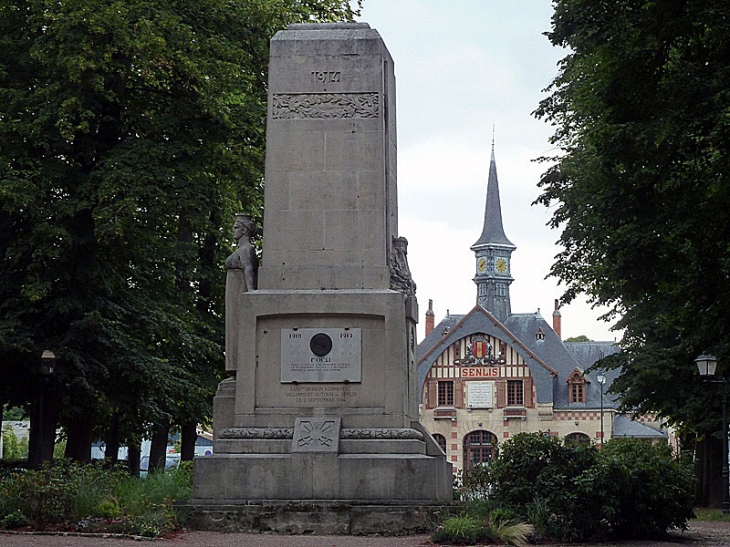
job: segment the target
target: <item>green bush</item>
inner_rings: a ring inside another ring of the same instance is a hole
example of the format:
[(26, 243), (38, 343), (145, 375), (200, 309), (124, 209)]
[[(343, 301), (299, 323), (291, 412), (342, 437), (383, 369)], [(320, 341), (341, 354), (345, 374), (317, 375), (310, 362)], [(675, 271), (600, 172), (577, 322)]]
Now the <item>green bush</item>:
[(498, 456), (490, 466), (489, 477), (490, 501), (501, 507), (508, 508), (535, 526), (541, 536), (569, 541), (586, 541), (610, 537), (617, 539), (637, 539), (661, 536), (674, 527), (683, 528), (692, 516), (693, 475), (689, 468), (673, 458), (667, 445), (653, 445), (637, 440), (611, 440), (600, 451), (594, 446), (581, 443), (563, 443), (558, 439), (540, 434), (519, 434), (504, 443)]
[(12, 512), (5, 515), (0, 521), (0, 528), (5, 529), (11, 529), (26, 526), (28, 523), (27, 519), (24, 514), (17, 510)]
[(693, 503), (694, 475), (689, 467), (672, 458), (668, 445), (652, 445), (645, 442), (628, 440), (614, 440), (604, 445), (596, 464), (575, 480), (582, 491), (589, 489), (601, 495), (601, 516), (608, 525), (611, 535), (619, 539), (639, 539), (652, 538), (663, 535), (671, 528), (686, 528), (687, 521), (694, 516)]
[(599, 451), (592, 445), (580, 443), (565, 444), (555, 437), (536, 433), (531, 434), (519, 434), (504, 443), (498, 457), (491, 466), (493, 497), (496, 502), (513, 510), (520, 517), (535, 525), (541, 535), (571, 541), (582, 541), (595, 536), (600, 529), (600, 521), (585, 514), (594, 510), (595, 497), (576, 490), (575, 478), (594, 465)]
[(41, 471), (19, 470), (4, 476), (0, 486), (0, 524), (8, 527), (22, 516), (28, 524), (36, 528), (53, 526), (86, 531), (120, 531), (148, 536), (156, 536), (183, 525), (187, 515), (178, 507), (178, 502), (187, 501), (191, 496), (192, 469), (190, 465), (182, 465), (179, 469), (151, 475), (145, 481), (130, 476), (120, 467), (112, 468), (102, 463), (81, 464), (62, 461), (46, 467)]

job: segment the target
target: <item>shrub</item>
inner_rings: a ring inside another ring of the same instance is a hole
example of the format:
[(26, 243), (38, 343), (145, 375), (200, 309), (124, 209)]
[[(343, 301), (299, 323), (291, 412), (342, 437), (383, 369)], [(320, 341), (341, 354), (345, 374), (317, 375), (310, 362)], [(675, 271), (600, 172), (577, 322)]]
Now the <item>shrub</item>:
[(608, 524), (610, 534), (617, 539), (645, 539), (663, 535), (671, 528), (686, 528), (687, 521), (694, 516), (692, 507), (693, 499), (694, 475), (688, 466), (673, 458), (667, 445), (652, 445), (645, 442), (621, 438), (605, 444), (596, 464), (575, 480), (582, 491), (591, 490), (601, 494), (600, 515)]
[(0, 527), (4, 529), (11, 529), (20, 527), (25, 526), (28, 524), (27, 520), (24, 514), (17, 510), (12, 512), (5, 515), (0, 521)]
[(46, 467), (41, 471), (19, 470), (4, 476), (0, 486), (0, 525), (7, 527), (23, 517), (27, 523), (37, 528), (56, 526), (89, 531), (117, 530), (140, 535), (155, 536), (176, 528), (184, 523), (187, 516), (177, 504), (181, 501), (186, 501), (191, 495), (192, 466), (184, 465), (178, 469), (152, 475), (143, 481), (128, 475), (122, 468), (111, 468), (103, 463), (81, 464), (64, 461)]
[(568, 541), (586, 541), (609, 536), (619, 539), (640, 539), (661, 536), (674, 527), (684, 528), (692, 514), (693, 474), (687, 466), (672, 458), (669, 448), (665, 445), (653, 445), (637, 440), (610, 440), (600, 452), (595, 446), (578, 443), (564, 444), (557, 439), (539, 434), (519, 434), (504, 443), (498, 457), (491, 465), (491, 501), (516, 512), (519, 517), (535, 525), (540, 535)]
[(600, 528), (600, 520), (593, 517), (594, 496), (579, 492), (575, 486), (575, 478), (595, 463), (598, 453), (594, 446), (580, 443), (563, 443), (557, 438), (537, 433), (519, 434), (504, 443), (498, 457), (491, 466), (493, 497), (500, 505), (511, 508), (519, 517), (533, 523), (541, 535), (572, 541), (585, 540), (595, 535)]

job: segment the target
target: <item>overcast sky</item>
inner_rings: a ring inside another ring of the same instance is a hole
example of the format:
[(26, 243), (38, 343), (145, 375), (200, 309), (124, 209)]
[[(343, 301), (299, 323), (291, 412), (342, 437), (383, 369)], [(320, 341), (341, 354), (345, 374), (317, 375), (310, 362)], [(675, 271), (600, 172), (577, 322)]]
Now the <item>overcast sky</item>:
[[(482, 229), (493, 128), (505, 234), (518, 247), (512, 256), (512, 283), (510, 293), (513, 313), (541, 313), (550, 324), (555, 301), (563, 292), (554, 278), (545, 279), (556, 254), (559, 233), (545, 226), (552, 214), (545, 206), (531, 205), (539, 194), (537, 183), (546, 166), (532, 160), (556, 152), (547, 141), (554, 129), (531, 115), (557, 71), (557, 63), (566, 53), (550, 45), (543, 33), (549, 29), (552, 12), (550, 0), (365, 0), (361, 20), (379, 31), (394, 59), (397, 89), (399, 233), (409, 240), (409, 264), (416, 284), (420, 309), (419, 340), (423, 335), (423, 314), (432, 298), (437, 324), (449, 310), (453, 314), (466, 314), (476, 304), (476, 287), (473, 281), (475, 262), (470, 246), (479, 238)], [(584, 334), (594, 340), (613, 340), (621, 337), (597, 318), (602, 314), (582, 301), (569, 304), (561, 309), (563, 338)]]

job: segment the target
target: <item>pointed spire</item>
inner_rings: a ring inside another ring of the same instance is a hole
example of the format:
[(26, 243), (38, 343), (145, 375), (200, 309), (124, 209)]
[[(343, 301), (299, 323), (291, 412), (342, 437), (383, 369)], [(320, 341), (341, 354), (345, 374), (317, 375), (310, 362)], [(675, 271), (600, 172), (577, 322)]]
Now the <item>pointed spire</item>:
[(503, 245), (516, 248), (505, 235), (502, 220), (501, 208), (498, 182), (494, 149), (494, 134), (493, 136), (490, 166), (488, 180), (484, 222), (482, 233), (480, 237), (476, 243), (471, 246), (472, 250), (483, 245), (494, 244)]

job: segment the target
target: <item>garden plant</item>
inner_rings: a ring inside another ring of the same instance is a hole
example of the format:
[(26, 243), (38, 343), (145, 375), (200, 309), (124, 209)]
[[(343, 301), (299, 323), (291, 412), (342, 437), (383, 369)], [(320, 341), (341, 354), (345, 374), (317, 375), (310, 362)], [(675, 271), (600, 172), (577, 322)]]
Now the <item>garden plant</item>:
[(186, 461), (179, 468), (150, 474), (144, 480), (131, 476), (122, 467), (111, 467), (101, 462), (82, 464), (66, 460), (49, 465), (38, 471), (22, 469), (6, 472), (0, 481), (0, 528), (30, 527), (37, 530), (69, 530), (81, 532), (102, 532), (151, 537), (161, 536), (182, 526), (186, 518), (185, 512), (179, 504), (190, 499), (191, 491), (192, 468)]
[(504, 443), (493, 461), (472, 467), (458, 477), (456, 494), (461, 503), (460, 513), (447, 519), (433, 531), (432, 538), (436, 543), (472, 544), (479, 542), (496, 542), (523, 545), (529, 540), (553, 540), (577, 542), (658, 538), (664, 536), (672, 529), (684, 529), (693, 515), (693, 473), (689, 467), (672, 456), (669, 446), (630, 439), (616, 439), (605, 443), (602, 449), (587, 443), (564, 442), (550, 435), (532, 433), (517, 435)]

